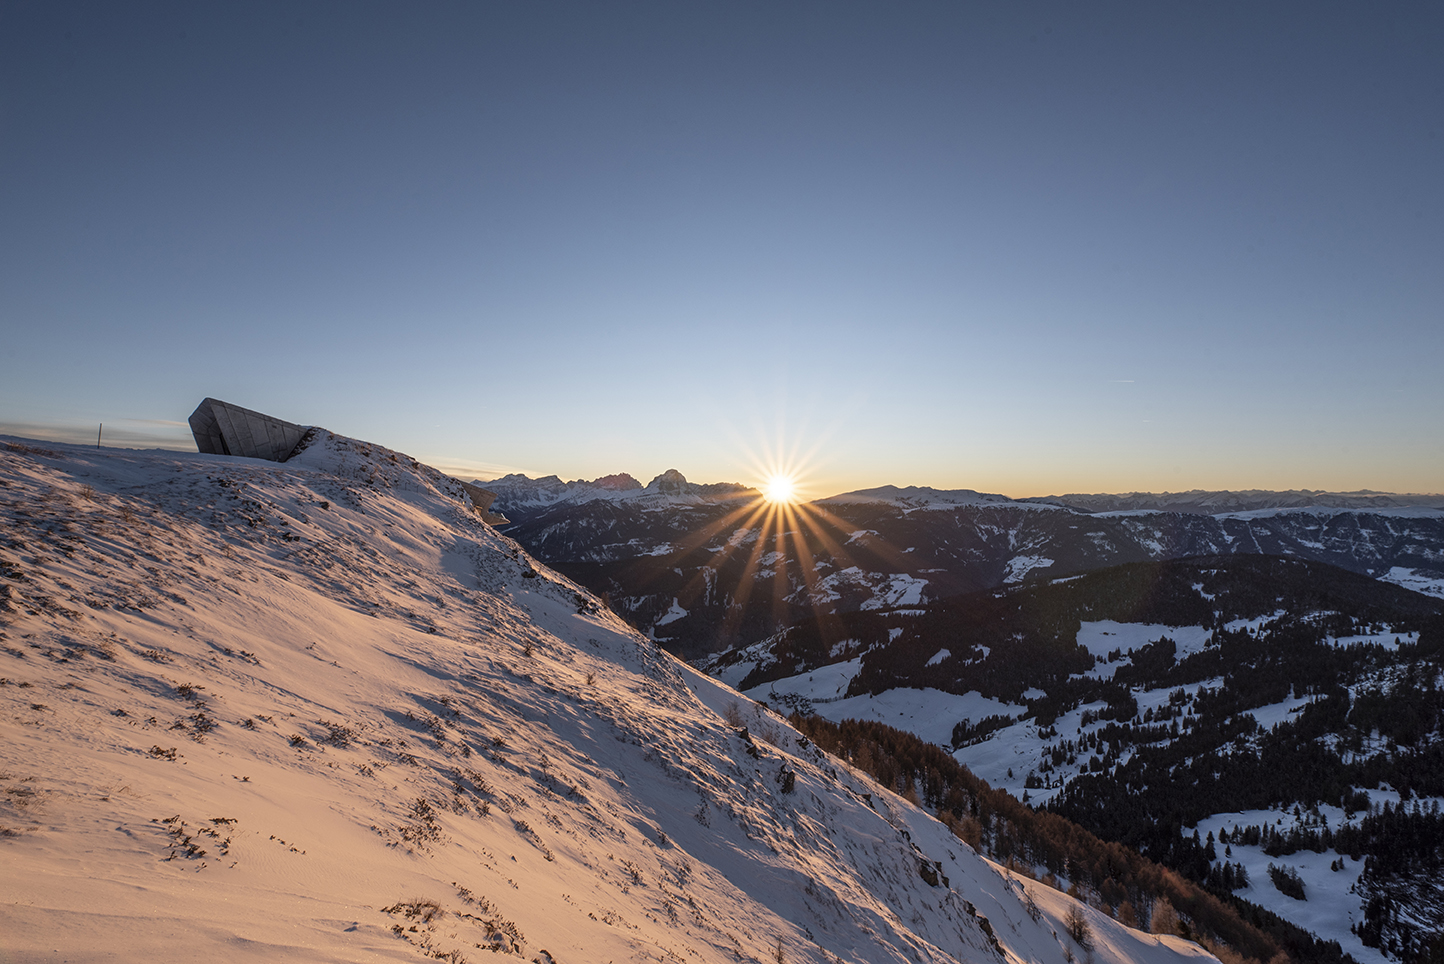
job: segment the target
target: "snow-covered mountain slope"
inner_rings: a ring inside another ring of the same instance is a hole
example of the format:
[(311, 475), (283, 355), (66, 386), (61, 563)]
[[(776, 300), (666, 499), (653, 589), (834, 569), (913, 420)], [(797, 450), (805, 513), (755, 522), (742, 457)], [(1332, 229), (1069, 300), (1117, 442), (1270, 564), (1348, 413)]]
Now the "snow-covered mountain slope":
[(1089, 923), (1101, 964), (1171, 964), (1214, 959), (1181, 939), (1146, 936), (984, 861), (939, 823), (808, 744), (782, 722), (681, 664), (477, 519), (454, 481), (398, 453), (322, 432), (287, 465), (236, 458), (104, 450), (0, 439), (0, 955), (8, 960), (297, 961), (476, 960), (484, 950), (540, 962), (694, 960), (1064, 962), (1082, 954), (1064, 925), (1075, 910)]

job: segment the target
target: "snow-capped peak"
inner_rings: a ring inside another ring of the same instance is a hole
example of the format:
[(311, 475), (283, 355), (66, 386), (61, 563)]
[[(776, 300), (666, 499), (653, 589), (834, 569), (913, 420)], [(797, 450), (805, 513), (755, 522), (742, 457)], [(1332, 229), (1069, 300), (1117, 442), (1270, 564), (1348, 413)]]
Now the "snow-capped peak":
[(643, 500), (647, 503), (689, 504), (755, 497), (757, 491), (738, 483), (718, 483), (702, 484), (689, 482), (678, 469), (668, 469), (643, 486), (627, 472), (604, 476), (593, 481), (579, 480), (564, 482), (554, 475), (535, 479), (517, 473), (477, 483), (498, 494), (497, 506), (505, 510), (536, 509), (564, 503), (583, 503), (597, 501), (632, 501)]

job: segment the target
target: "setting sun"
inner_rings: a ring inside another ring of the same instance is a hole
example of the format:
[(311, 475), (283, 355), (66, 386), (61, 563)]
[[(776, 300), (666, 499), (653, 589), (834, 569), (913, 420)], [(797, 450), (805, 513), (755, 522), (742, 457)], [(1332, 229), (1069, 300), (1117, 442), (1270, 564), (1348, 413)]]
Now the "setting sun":
[(762, 488), (763, 496), (767, 501), (777, 503), (789, 503), (795, 501), (797, 496), (796, 480), (788, 476), (779, 474), (771, 476)]

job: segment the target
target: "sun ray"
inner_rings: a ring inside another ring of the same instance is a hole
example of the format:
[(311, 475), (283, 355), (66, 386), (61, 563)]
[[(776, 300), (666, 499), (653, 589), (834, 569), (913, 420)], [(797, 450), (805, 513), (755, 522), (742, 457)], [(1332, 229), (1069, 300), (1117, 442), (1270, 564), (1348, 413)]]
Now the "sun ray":
[[(874, 548), (868, 548), (872, 553), (887, 562), (906, 572), (908, 561), (902, 552), (887, 544), (882, 544)], [(811, 503), (807, 508), (828, 524), (838, 531), (846, 531), (846, 523), (823, 508)], [(835, 542), (831, 542), (827, 547), (833, 552), (848, 560), (853, 565), (858, 561), (849, 553)]]
[[(740, 497), (717, 518), (684, 537), (670, 555), (689, 572), (677, 599), (687, 609), (696, 602), (723, 607), (719, 638), (707, 645), (735, 646), (745, 626), (750, 636), (759, 628), (771, 633), (810, 617), (824, 636), (834, 641), (844, 629), (841, 619), (829, 609), (822, 582), (830, 573), (856, 566), (867, 572), (885, 560), (906, 568), (906, 560), (882, 546), (853, 547), (848, 544), (851, 526), (814, 501), (806, 482), (821, 442), (816, 433), (787, 434), (779, 422), (776, 433), (757, 432), (753, 445), (743, 445), (744, 462), (750, 465), (754, 488)], [(766, 579), (773, 581), (770, 587), (758, 585)]]
[(815, 531), (806, 505), (786, 506), (787, 513), (795, 516), (799, 524), (795, 528), (788, 526), (792, 534), (790, 541), (801, 572), (803, 586), (808, 605), (823, 637), (830, 643), (841, 636), (841, 625), (835, 614), (828, 612), (820, 606), (820, 579), (808, 539), (809, 532), (816, 535), (820, 541), (825, 539), (825, 533)]
[(787, 548), (788, 538), (790, 530), (787, 524), (791, 504), (785, 501), (773, 502), (772, 520), (774, 528), (774, 534), (772, 538), (773, 551), (776, 555), (776, 562), (773, 567), (773, 621), (780, 624), (787, 624), (787, 601), (792, 586), (789, 562), (791, 561)]
[[(742, 504), (728, 512), (724, 516), (689, 534), (683, 539), (675, 556), (684, 556), (695, 552), (724, 530), (733, 526), (750, 527), (752, 520), (764, 510), (757, 498), (748, 498)], [(702, 577), (694, 577), (693, 582)]]
[[(767, 507), (765, 503), (759, 508), (759, 513), (764, 515), (760, 532), (749, 554), (742, 571), (735, 599), (735, 607), (730, 607), (723, 628), (724, 637), (733, 637), (737, 631), (738, 622), (746, 616), (746, 606), (754, 588), (755, 576), (766, 539)], [(752, 519), (755, 515), (749, 519), (749, 530)]]

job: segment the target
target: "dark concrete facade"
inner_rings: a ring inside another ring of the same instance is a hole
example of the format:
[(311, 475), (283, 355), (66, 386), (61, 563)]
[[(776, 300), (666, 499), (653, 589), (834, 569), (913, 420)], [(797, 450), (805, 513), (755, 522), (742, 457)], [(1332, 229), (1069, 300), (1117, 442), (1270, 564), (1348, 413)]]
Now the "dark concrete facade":
[(203, 400), (188, 420), (199, 451), (203, 453), (260, 458), (283, 463), (294, 453), (306, 431), (305, 427), (209, 397)]

